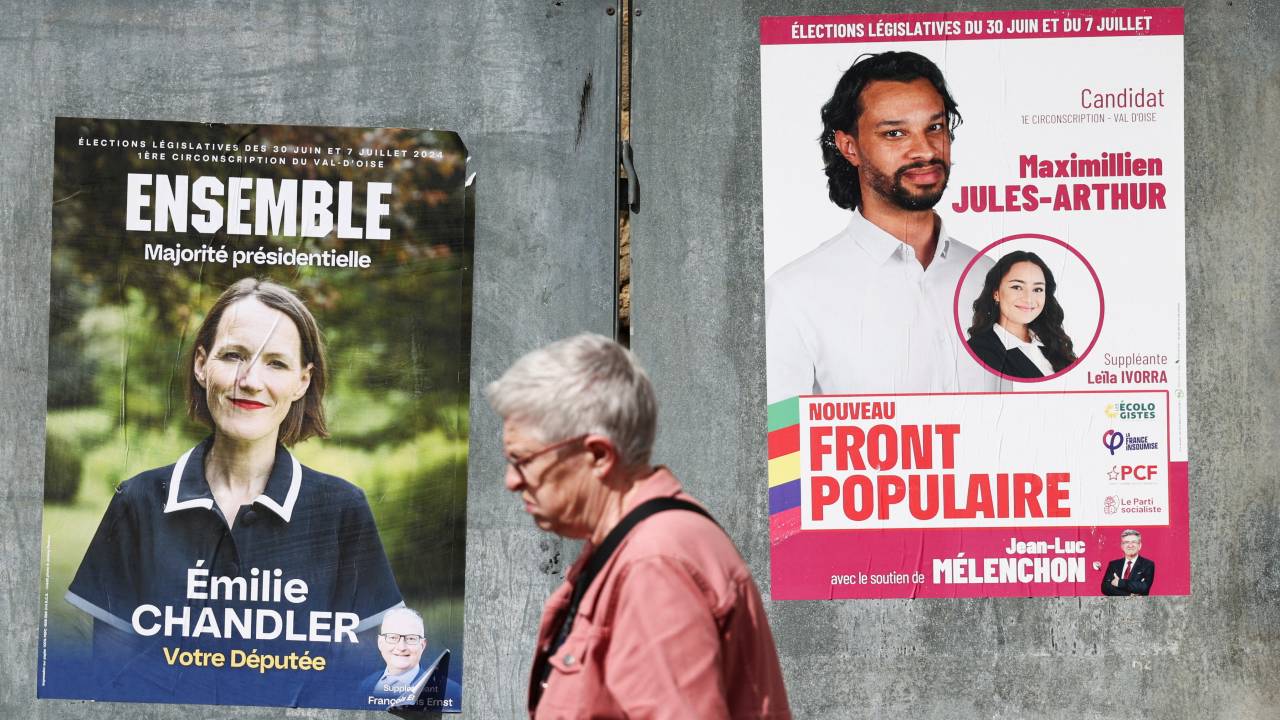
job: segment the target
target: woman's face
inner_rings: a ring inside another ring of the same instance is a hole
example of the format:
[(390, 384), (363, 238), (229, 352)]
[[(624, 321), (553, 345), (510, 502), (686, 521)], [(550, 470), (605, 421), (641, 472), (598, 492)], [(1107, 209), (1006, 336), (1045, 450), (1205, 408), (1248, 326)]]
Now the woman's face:
[(255, 298), (249, 297), (236, 302), (226, 308), (221, 318), (211, 348), (197, 348), (194, 370), (196, 379), (205, 390), (208, 407), (218, 433), (233, 440), (254, 441), (270, 438), (274, 443), (280, 427), (293, 402), (303, 397), (310, 384), (311, 365), (302, 362), (300, 335), (293, 321), (283, 313), (265, 305)]
[(1007, 327), (1023, 327), (1035, 320), (1043, 310), (1046, 296), (1046, 284), (1044, 274), (1038, 264), (1028, 261), (1014, 263), (1001, 280), (993, 296), (999, 308), (1001, 325)]

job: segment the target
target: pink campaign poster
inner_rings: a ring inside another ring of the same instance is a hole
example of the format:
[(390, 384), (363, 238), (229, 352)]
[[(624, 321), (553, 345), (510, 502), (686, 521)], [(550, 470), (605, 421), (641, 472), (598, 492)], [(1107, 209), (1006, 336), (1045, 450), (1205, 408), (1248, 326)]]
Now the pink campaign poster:
[(1149, 8), (771, 18), (761, 19), (761, 100), (768, 393), (768, 465), (773, 599), (805, 599), (1188, 595), (1190, 589), (1185, 341), (1183, 10)]

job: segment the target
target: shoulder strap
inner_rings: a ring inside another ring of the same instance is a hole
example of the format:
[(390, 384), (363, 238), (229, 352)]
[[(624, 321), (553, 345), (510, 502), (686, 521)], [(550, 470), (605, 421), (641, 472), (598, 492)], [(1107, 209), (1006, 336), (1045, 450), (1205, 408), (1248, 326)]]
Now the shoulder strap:
[(615, 550), (632, 528), (651, 515), (668, 510), (685, 510), (697, 513), (715, 522), (707, 511), (695, 503), (670, 497), (652, 499), (640, 504), (625, 516), (610, 532), (595, 550), (576, 579), (570, 607), (575, 614), (580, 601), (596, 576), (608, 561)]
[(635, 507), (615, 526), (595, 549), (576, 579), (570, 602), (561, 616), (560, 627), (546, 654), (540, 657), (541, 667), (539, 684), (544, 683), (550, 675), (551, 665), (546, 660), (556, 653), (570, 633), (581, 600), (597, 575), (601, 571), (625, 536), (639, 523), (653, 514), (671, 510), (685, 510), (700, 514), (718, 525), (713, 517), (702, 507), (689, 501), (671, 497), (664, 497), (649, 500)]

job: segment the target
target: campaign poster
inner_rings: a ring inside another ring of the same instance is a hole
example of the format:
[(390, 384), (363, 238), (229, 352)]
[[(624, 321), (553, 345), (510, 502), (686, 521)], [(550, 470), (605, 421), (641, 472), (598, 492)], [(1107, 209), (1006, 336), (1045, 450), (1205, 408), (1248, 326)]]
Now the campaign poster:
[(448, 131), (57, 118), (54, 131), (48, 411), (39, 600), (41, 607), (36, 686), (40, 698), (438, 712), (461, 710), (473, 220), (467, 151), (458, 135)]
[(1187, 595), (1190, 590), (1185, 340), (1183, 11), (1180, 7), (763, 18), (761, 22), (761, 97), (769, 496), (773, 599), (812, 599)]

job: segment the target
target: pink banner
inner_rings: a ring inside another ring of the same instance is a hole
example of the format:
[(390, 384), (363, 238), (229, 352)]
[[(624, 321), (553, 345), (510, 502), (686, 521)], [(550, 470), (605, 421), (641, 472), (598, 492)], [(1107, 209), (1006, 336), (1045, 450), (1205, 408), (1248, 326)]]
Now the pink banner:
[[(794, 532), (773, 543), (771, 571), (772, 599), (817, 599), (1101, 596), (1108, 564), (1124, 555), (1120, 546), (1121, 527), (1038, 527)], [(1142, 556), (1151, 560), (1157, 568), (1150, 592), (1163, 595), (1189, 594), (1187, 462), (1175, 462), (1170, 465), (1170, 524), (1166, 526), (1131, 526), (1142, 533)], [(776, 538), (788, 523), (799, 526), (799, 507), (770, 518)]]
[(1181, 8), (1106, 8), (1096, 9), (931, 13), (904, 15), (790, 16), (761, 18), (761, 45), (890, 42), (956, 40), (1183, 35), (1183, 12)]

